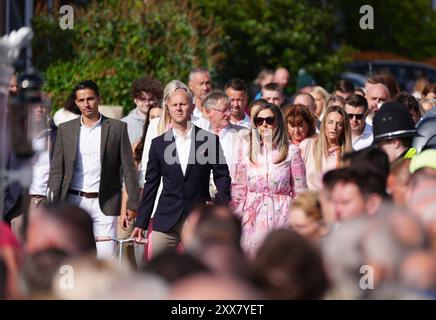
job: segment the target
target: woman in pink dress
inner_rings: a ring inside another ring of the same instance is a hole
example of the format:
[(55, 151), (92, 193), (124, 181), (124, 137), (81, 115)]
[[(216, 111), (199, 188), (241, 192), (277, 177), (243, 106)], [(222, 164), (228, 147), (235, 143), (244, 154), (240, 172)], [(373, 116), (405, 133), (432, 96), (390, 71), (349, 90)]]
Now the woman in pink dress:
[(292, 201), (298, 193), (306, 189), (305, 169), (298, 147), (290, 143), (287, 134), (285, 121), (282, 112), (275, 104), (267, 104), (262, 106), (255, 112), (252, 122), (252, 133), (241, 138), (236, 148), (237, 152), (235, 156), (237, 160), (231, 169), (232, 185), (232, 201), (231, 205), (235, 212), (242, 220), (242, 235), (241, 244), (246, 253), (252, 256), (269, 232), (276, 229), (287, 225), (287, 217)]

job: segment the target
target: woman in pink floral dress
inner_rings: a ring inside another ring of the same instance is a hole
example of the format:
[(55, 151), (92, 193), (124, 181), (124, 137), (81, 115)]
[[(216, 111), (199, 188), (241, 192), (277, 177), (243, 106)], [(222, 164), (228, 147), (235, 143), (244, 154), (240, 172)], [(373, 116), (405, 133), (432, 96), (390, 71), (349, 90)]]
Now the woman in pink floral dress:
[(241, 138), (235, 149), (237, 153), (235, 156), (237, 160), (231, 169), (232, 183), (232, 201), (231, 205), (235, 212), (242, 220), (242, 235), (241, 244), (246, 253), (252, 256), (270, 231), (286, 226), (289, 209), (292, 202), (296, 195), (307, 188), (304, 165), (298, 147), (291, 144), (287, 136), (284, 118), (279, 108), (271, 103), (261, 107), (255, 112), (252, 123), (252, 133)]

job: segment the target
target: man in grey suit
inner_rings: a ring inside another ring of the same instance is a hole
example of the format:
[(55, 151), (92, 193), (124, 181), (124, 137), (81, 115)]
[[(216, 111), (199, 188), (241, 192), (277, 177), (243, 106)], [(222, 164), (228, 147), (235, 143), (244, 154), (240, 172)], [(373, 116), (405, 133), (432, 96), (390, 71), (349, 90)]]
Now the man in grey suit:
[[(121, 208), (121, 194), (123, 179), (128, 193), (127, 213), (128, 219), (133, 219), (136, 215), (136, 211), (139, 204), (139, 186), (137, 180), (137, 174), (131, 150), (126, 123), (105, 117), (99, 113), (98, 106), (100, 99), (98, 87), (92, 80), (86, 80), (79, 83), (73, 90), (76, 104), (82, 113), (81, 117), (59, 125), (51, 166), (48, 185), (49, 189), (48, 195), (50, 200), (54, 201), (63, 200), (81, 207), (89, 212), (93, 220), (94, 237), (115, 237), (117, 218), (120, 214)], [(116, 247), (110, 242), (97, 242), (97, 255), (100, 259), (113, 256)]]

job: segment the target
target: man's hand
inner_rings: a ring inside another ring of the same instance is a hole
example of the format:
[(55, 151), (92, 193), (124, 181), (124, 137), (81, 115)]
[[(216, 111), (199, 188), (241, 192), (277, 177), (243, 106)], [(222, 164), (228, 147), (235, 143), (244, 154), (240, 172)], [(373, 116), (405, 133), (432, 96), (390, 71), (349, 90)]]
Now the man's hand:
[(138, 242), (144, 240), (143, 233), (143, 229), (136, 227), (135, 227), (131, 235), (131, 238), (137, 239), (135, 240), (138, 241)]
[(127, 218), (129, 221), (137, 217), (137, 211), (132, 210), (128, 209), (127, 210), (126, 212)]
[(137, 217), (137, 212), (133, 210), (127, 209), (126, 212), (122, 212), (120, 216), (120, 225), (123, 230), (127, 230), (133, 219)]

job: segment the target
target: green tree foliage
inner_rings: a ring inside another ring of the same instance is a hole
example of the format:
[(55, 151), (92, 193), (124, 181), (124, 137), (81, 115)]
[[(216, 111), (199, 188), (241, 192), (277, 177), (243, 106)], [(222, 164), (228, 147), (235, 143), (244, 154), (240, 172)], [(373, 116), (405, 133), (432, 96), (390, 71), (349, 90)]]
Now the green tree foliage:
[(74, 30), (60, 30), (58, 9), (51, 13), (42, 10), (34, 20), (35, 37), (34, 48), (35, 64), (44, 74), (47, 81), (46, 90), (53, 94), (55, 108), (60, 107), (72, 88), (79, 81), (90, 77), (100, 85), (104, 104), (122, 105), (128, 110), (132, 105), (129, 90), (132, 80), (145, 74), (154, 76), (164, 83), (172, 79), (186, 80), (191, 67), (208, 67), (217, 83), (222, 84), (231, 77), (237, 76), (247, 81), (254, 79), (262, 67), (275, 68), (282, 65), (290, 70), (292, 85), (299, 68), (304, 67), (320, 84), (330, 88), (350, 55), (350, 48), (341, 46), (334, 40), (335, 20), (332, 6), (321, 6), (320, 1), (310, 0), (247, 0), (243, 1), (223, 0), (218, 1), (202, 0), (143, 0), (128, 1), (102, 0), (93, 2), (85, 8), (75, 8)]
[(288, 68), (291, 74), (291, 86), (295, 80), (298, 70), (303, 67), (314, 76), (318, 83), (327, 86), (331, 85), (335, 78), (342, 69), (344, 62), (348, 61), (352, 48), (341, 46), (335, 42), (334, 35), (336, 19), (331, 6), (322, 6), (320, 1), (302, 0), (252, 0), (240, 1), (224, 0), (218, 1), (196, 0), (197, 5), (203, 9), (206, 15), (211, 15), (215, 17), (217, 25), (223, 28), (226, 36), (222, 40), (222, 49), (226, 56), (219, 74), (225, 79), (234, 76), (239, 76), (247, 80), (255, 78), (262, 67), (274, 68), (281, 66)]
[(132, 103), (129, 94), (130, 86), (133, 80), (143, 75), (152, 75), (164, 83), (176, 78), (186, 81), (189, 71), (193, 66), (210, 68), (213, 72), (215, 66), (219, 64), (223, 56), (217, 49), (218, 40), (221, 36), (220, 29), (213, 26), (213, 19), (205, 17), (187, 1), (161, 1), (157, 0), (139, 1), (126, 1), (106, 0), (94, 2), (86, 8), (75, 8), (74, 29), (70, 31), (59, 29), (59, 13), (40, 12), (33, 22), (36, 35), (34, 45), (35, 64), (46, 76), (46, 90), (52, 94), (54, 107), (58, 108), (63, 104), (74, 85), (83, 79), (94, 79), (100, 86), (104, 104), (123, 105), (128, 111)]
[[(408, 0), (355, 0), (351, 1), (347, 0), (336, 0), (336, 6), (342, 17), (340, 21), (340, 36), (354, 47), (363, 50), (385, 51), (400, 54), (415, 59), (431, 58), (436, 56), (436, 11), (432, 10), (430, 0), (416, 0), (412, 1)], [(374, 15), (374, 29), (362, 30), (359, 26), (359, 22), (363, 14), (359, 13), (359, 8), (364, 5), (369, 5), (373, 7)]]

